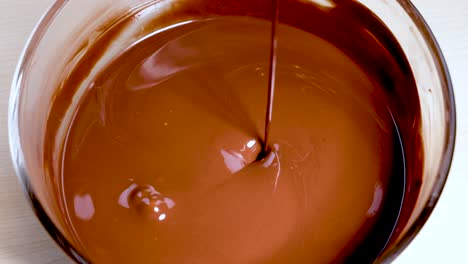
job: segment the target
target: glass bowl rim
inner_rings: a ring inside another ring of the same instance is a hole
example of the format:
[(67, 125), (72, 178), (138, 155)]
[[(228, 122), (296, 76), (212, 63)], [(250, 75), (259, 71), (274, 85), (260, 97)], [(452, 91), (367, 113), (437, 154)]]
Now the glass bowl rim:
[[(19, 126), (19, 101), (22, 90), (22, 76), (25, 66), (29, 63), (43, 36), (55, 18), (69, 1), (65, 0), (57, 0), (51, 5), (38, 22), (26, 43), (17, 65), (11, 86), (8, 109), (8, 130), (10, 153), (15, 172), (20, 181), (27, 199), (37, 217), (48, 233), (67, 255), (77, 263), (92, 263), (77, 251), (74, 247), (64, 236), (49, 217), (35, 194), (30, 182), (24, 162), (23, 150), (20, 143)], [(432, 59), (438, 68), (438, 72), (444, 92), (444, 103), (448, 106), (449, 118), (449, 123), (446, 129), (445, 146), (436, 182), (432, 190), (432, 194), (424, 206), (422, 211), (405, 235), (392, 249), (379, 259), (384, 263), (389, 263), (397, 257), (410, 243), (416, 236), (427, 221), (438, 201), (448, 178), (453, 156), (456, 138), (456, 110), (453, 87), (448, 67), (438, 43), (432, 31), (421, 14), (410, 0), (396, 0), (416, 26), (429, 48)]]

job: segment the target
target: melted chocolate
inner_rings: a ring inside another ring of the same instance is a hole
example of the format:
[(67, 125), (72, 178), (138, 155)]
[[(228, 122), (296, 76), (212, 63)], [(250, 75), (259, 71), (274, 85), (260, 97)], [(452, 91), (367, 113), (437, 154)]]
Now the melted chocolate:
[[(60, 175), (55, 175), (53, 188), (64, 220), (69, 226), (64, 232), (89, 261), (99, 263), (371, 263), (399, 232), (413, 206), (420, 175), (419, 113), (416, 88), (407, 62), (397, 43), (385, 27), (366, 9), (352, 1), (329, 1), (330, 6), (321, 6), (305, 1), (280, 1), (275, 98), (268, 155), (258, 161), (264, 131), (267, 88), (270, 63), (271, 3), (267, 1), (214, 1), (198, 0), (182, 3), (155, 19), (153, 26), (159, 30), (134, 44), (113, 60), (93, 80), (74, 113), (63, 149)], [(89, 74), (90, 65), (96, 61), (128, 21), (123, 21), (112, 26), (83, 58), (64, 81), (52, 108), (48, 127), (49, 145), (53, 144), (59, 121), (81, 81)], [(49, 152), (48, 163), (57, 162)]]

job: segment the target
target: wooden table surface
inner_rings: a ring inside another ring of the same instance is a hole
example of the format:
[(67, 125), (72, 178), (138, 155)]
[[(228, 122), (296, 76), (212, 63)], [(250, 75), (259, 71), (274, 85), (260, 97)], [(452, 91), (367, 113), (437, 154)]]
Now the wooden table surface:
[[(456, 151), (449, 180), (437, 208), (420, 234), (410, 246), (394, 263), (400, 264), (421, 263), (435, 263), (468, 264), (467, 248), (468, 244), (468, 174), (468, 110), (468, 0), (413, 0), (432, 28), (443, 50), (451, 72), (456, 94), (458, 117), (458, 126)], [(7, 136), (7, 109), (10, 85), (14, 69), (20, 53), (30, 33), (42, 14), (53, 1), (49, 0), (0, 0), (0, 263), (16, 264), (23, 263), (41, 264), (50, 263), (71, 263), (46, 233), (33, 214), (26, 201), (11, 164)]]

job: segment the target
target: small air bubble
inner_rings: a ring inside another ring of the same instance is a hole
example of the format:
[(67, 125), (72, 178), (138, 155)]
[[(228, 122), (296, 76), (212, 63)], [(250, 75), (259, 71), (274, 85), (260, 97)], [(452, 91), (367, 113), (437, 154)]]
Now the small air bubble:
[(121, 194), (118, 201), (122, 207), (130, 209), (132, 214), (136, 215), (136, 216), (151, 220), (157, 220), (162, 221), (167, 218), (169, 212), (176, 204), (173, 199), (164, 196), (159, 192), (151, 185), (138, 185), (134, 183), (124, 190)]

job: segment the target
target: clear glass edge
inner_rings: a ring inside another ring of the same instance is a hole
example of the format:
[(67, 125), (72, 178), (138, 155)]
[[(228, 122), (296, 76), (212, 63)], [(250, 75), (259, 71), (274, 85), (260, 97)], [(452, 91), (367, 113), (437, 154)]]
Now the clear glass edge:
[(441, 86), (443, 87), (445, 108), (449, 114), (447, 131), (445, 141), (445, 147), (437, 177), (431, 195), (425, 205), (424, 208), (410, 228), (401, 240), (388, 251), (383, 254), (376, 262), (386, 264), (393, 261), (403, 252), (419, 233), (429, 218), (437, 203), (448, 179), (453, 157), (456, 139), (456, 126), (457, 126), (455, 97), (451, 78), (447, 64), (436, 38), (425, 19), (413, 3), (409, 0), (396, 0), (402, 7), (416, 25), (419, 32), (423, 35), (424, 39), (430, 50), (432, 58), (435, 62), (441, 81)]
[(20, 56), (13, 76), (10, 91), (8, 110), (8, 131), (10, 154), (14, 170), (21, 184), (27, 200), (36, 216), (51, 237), (60, 248), (73, 260), (78, 263), (84, 264), (91, 263), (84, 258), (68, 241), (56, 226), (47, 214), (40, 202), (37, 198), (29, 180), (29, 176), (26, 168), (24, 155), (19, 133), (19, 109), (21, 89), (21, 83), (23, 76), (23, 72), (29, 61), (30, 56), (34, 53), (40, 40), (41, 40), (49, 25), (68, 1), (69, 0), (58, 0), (53, 3), (42, 16), (30, 35)]
[[(49, 25), (64, 6), (69, 0), (58, 0), (52, 4), (41, 18), (31, 34), (20, 57), (16, 68), (11, 86), (8, 110), (8, 132), (11, 158), (15, 172), (21, 182), (23, 189), (32, 209), (48, 233), (53, 239), (71, 259), (78, 263), (86, 264), (90, 262), (72, 246), (53, 223), (38, 200), (30, 183), (29, 178), (24, 162), (24, 157), (19, 137), (18, 108), (20, 97), (22, 74), (30, 56), (34, 51)], [(449, 113), (449, 125), (445, 140), (446, 144), (436, 183), (432, 193), (423, 210), (401, 241), (377, 260), (377, 263), (390, 263), (400, 255), (417, 235), (429, 217), (437, 203), (442, 192), (448, 177), (453, 156), (456, 137), (456, 109), (453, 88), (449, 71), (440, 47), (433, 33), (421, 14), (409, 0), (397, 0), (416, 25), (430, 49), (432, 57), (438, 67), (438, 73), (443, 81), (446, 108)]]

